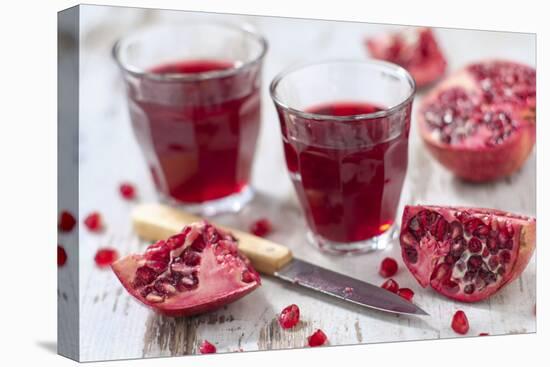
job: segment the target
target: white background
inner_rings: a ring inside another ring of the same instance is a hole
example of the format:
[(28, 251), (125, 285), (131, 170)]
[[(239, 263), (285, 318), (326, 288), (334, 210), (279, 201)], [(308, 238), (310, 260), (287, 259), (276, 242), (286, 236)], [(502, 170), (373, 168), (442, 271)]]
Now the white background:
[[(21, 3), (13, 10), (6, 6), (1, 10), (2, 80), (1, 158), (2, 162), (2, 226), (4, 230), (2, 258), (1, 337), (0, 359), (8, 359), (8, 364), (67, 365), (73, 363), (55, 355), (56, 321), (56, 274), (54, 245), (56, 241), (56, 78), (56, 11), (75, 4), (73, 1), (51, 1), (31, 3)], [(267, 365), (299, 365), (350, 363), (365, 365), (463, 365), (467, 363), (498, 365), (538, 364), (533, 362), (544, 358), (550, 330), (546, 313), (548, 293), (542, 290), (548, 287), (545, 278), (546, 253), (543, 246), (548, 238), (548, 230), (539, 224), (537, 257), (538, 301), (538, 331), (536, 335), (525, 335), (440, 341), (400, 343), (262, 353), (233, 354), (117, 363), (117, 365), (178, 365), (191, 362), (195, 367), (222, 363), (229, 366), (248, 364)], [(544, 40), (550, 39), (545, 12), (535, 1), (507, 2), (458, 1), (454, 2), (386, 1), (376, 5), (359, 2), (352, 6), (342, 0), (331, 3), (287, 1), (179, 1), (98, 1), (99, 4), (112, 5), (116, 4), (224, 12), (424, 25), (538, 32), (538, 101), (548, 100), (548, 71), (543, 64)], [(540, 204), (549, 200), (542, 188), (548, 187), (548, 175), (545, 171), (547, 148), (544, 143), (548, 129), (544, 123), (549, 109), (539, 102), (537, 149), (538, 179), (538, 222), (543, 224), (549, 222)]]

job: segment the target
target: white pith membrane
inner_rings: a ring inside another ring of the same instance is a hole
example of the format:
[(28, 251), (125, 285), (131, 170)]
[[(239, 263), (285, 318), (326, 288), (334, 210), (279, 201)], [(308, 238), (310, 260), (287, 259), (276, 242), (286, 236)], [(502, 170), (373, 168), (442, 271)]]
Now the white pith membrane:
[[(463, 208), (409, 207), (410, 215), (401, 234), (401, 243), (404, 257), (409, 268), (423, 287), (430, 286), (451, 297), (460, 292), (475, 299), (483, 293), (494, 291), (504, 285), (509, 279), (516, 260), (520, 242), (520, 237), (523, 225), (531, 223), (532, 219), (498, 211), (487, 211)], [(472, 242), (480, 241), (476, 245), (468, 246)]]
[(422, 109), (422, 114), (432, 139), (443, 144), (467, 148), (489, 148), (502, 144), (514, 136), (514, 132), (526, 122), (534, 122), (536, 103), (535, 99), (536, 89), (535, 81), (536, 75), (534, 69), (515, 63), (499, 61), (489, 61), (483, 63), (473, 64), (451, 76), (427, 97)]
[[(249, 292), (260, 284), (259, 276), (251, 266), (249, 260), (237, 251), (237, 243), (232, 236), (204, 222), (190, 224), (181, 233), (149, 246), (143, 255), (131, 255), (113, 264), (113, 269), (125, 287), (137, 298), (144, 303), (168, 311), (175, 311), (202, 307), (207, 309), (209, 304), (223, 304)], [(169, 251), (168, 262), (158, 260), (167, 249), (167, 243), (173, 248)], [(181, 240), (181, 236), (186, 237), (182, 244), (175, 246)], [(160, 257), (154, 256), (156, 251)]]

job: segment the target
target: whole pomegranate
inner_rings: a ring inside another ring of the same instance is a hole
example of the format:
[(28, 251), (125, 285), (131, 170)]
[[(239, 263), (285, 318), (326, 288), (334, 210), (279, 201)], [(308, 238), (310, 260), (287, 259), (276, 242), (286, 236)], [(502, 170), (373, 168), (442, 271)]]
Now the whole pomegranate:
[(238, 251), (237, 244), (233, 236), (205, 222), (198, 222), (185, 227), (180, 233), (150, 245), (143, 254), (132, 254), (112, 264), (112, 269), (128, 292), (139, 301), (157, 312), (169, 316), (188, 316), (213, 310), (242, 297), (260, 286), (260, 278), (246, 257)]
[(370, 54), (374, 58), (384, 60), (395, 63), (403, 67), (410, 72), (419, 88), (432, 83), (441, 77), (445, 72), (447, 63), (443, 54), (440, 49), (431, 29), (423, 27), (410, 27), (394, 33), (388, 33), (367, 39), (366, 44)]
[(421, 135), (429, 150), (440, 163), (459, 177), (469, 181), (480, 182), (498, 179), (512, 174), (520, 168), (528, 157), (535, 142), (536, 106), (536, 73), (533, 68), (513, 62), (498, 60), (490, 60), (469, 65), (450, 76), (427, 95), (420, 106), (418, 118)]
[(455, 300), (467, 302), (476, 302), (487, 298), (520, 275), (527, 265), (535, 248), (536, 232), (536, 219), (491, 209), (455, 207), (427, 206), (406, 206), (403, 214), (400, 239), (403, 261), (422, 287), (429, 285), (440, 294)]

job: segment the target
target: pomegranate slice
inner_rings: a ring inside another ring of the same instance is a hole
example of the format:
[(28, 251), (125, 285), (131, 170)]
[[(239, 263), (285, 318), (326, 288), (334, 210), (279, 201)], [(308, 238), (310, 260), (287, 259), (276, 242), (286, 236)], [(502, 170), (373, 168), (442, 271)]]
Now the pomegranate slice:
[(245, 256), (238, 252), (237, 244), (233, 236), (205, 222), (199, 222), (187, 226), (178, 234), (150, 245), (143, 254), (132, 254), (112, 264), (112, 269), (128, 292), (139, 301), (159, 313), (169, 316), (188, 316), (213, 310), (242, 297), (260, 286), (260, 277)]
[(494, 180), (511, 175), (519, 169), (528, 157), (535, 142), (536, 106), (536, 71), (531, 67), (513, 62), (498, 60), (490, 60), (469, 65), (450, 76), (426, 96), (421, 105), (418, 118), (421, 134), (430, 152), (440, 163), (459, 177), (470, 181), (479, 182)]
[(431, 29), (422, 27), (414, 27), (405, 29), (395, 33), (388, 33), (367, 39), (366, 44), (370, 54), (374, 58), (384, 60), (395, 63), (403, 67), (409, 71), (415, 80), (418, 87), (420, 88), (432, 83), (441, 77), (445, 72), (447, 63), (443, 54), (440, 49)]
[(534, 218), (513, 214), (498, 210), (478, 208), (429, 206), (406, 206), (403, 214), (400, 238), (403, 259), (406, 265), (418, 282), (424, 287), (430, 286), (439, 293), (452, 299), (467, 302), (476, 302), (487, 298), (520, 275), (527, 265), (535, 248), (536, 222)]

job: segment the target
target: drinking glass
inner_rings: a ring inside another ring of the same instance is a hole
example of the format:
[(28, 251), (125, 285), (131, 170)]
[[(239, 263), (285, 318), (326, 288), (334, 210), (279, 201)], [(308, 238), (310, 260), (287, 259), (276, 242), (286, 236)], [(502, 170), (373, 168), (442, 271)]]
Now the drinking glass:
[(287, 167), (309, 227), (308, 239), (322, 250), (333, 253), (354, 253), (384, 248), (392, 239), (397, 209), (407, 169), (408, 153), (408, 142), (412, 103), (415, 92), (415, 82), (406, 70), (394, 64), (378, 61), (335, 60), (297, 66), (282, 72), (271, 82), (270, 90), (279, 118)]
[(135, 32), (117, 41), (113, 48), (113, 55), (121, 70), (125, 83), (130, 114), (135, 136), (142, 150), (156, 188), (163, 200), (183, 207), (188, 211), (205, 215), (240, 210), (254, 195), (249, 181), (260, 123), (260, 95), (262, 63), (267, 50), (267, 42), (263, 37), (246, 29), (220, 23), (190, 23), (182, 25), (155, 26)]

